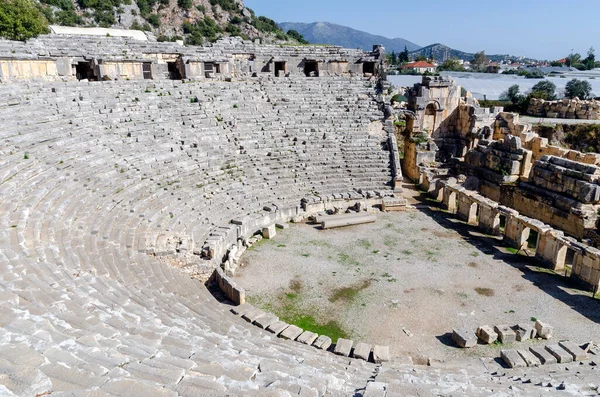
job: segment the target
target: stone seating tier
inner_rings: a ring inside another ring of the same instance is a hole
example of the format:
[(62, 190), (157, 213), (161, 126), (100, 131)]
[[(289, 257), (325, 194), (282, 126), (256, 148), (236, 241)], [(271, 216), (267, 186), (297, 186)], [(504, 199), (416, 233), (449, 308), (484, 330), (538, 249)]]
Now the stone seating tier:
[(390, 152), (381, 148), (388, 136), (372, 127), (379, 115), (366, 82), (356, 79), (325, 78), (284, 81), (252, 80), (210, 84), (172, 82), (30, 83), (0, 85), (0, 95), (7, 99), (0, 106), (0, 245), (0, 369), (0, 394), (29, 395), (72, 393), (105, 393), (111, 395), (204, 395), (208, 392), (247, 395), (283, 394), (352, 395), (364, 389), (376, 370), (374, 364), (344, 358), (277, 338), (228, 313), (227, 307), (219, 305), (199, 281), (189, 277), (211, 273), (214, 264), (199, 256), (207, 239), (226, 242), (236, 231), (231, 219), (264, 216), (266, 206), (298, 209), (302, 198), (360, 191), (391, 195)]

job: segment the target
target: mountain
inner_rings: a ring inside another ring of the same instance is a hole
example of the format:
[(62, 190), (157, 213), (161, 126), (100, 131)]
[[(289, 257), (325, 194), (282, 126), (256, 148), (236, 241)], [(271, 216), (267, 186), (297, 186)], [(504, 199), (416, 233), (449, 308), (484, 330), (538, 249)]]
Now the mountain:
[(307, 41), (312, 44), (329, 44), (341, 46), (347, 48), (358, 48), (369, 51), (372, 50), (374, 44), (382, 44), (388, 53), (404, 51), (405, 46), (409, 51), (418, 50), (420, 46), (402, 38), (390, 39), (382, 36), (374, 35), (348, 27), (326, 22), (304, 23), (282, 22), (277, 25), (286, 32), (290, 30), (295, 30), (302, 34)]
[[(471, 53), (467, 53), (459, 50), (453, 49), (445, 45), (437, 43), (410, 52), (409, 54), (412, 59), (418, 56), (424, 56), (428, 58), (432, 58), (437, 61), (443, 61), (452, 58), (456, 58), (468, 61), (472, 60), (475, 54)], [(494, 62), (500, 61), (509, 58), (515, 58), (508, 55), (486, 55), (488, 59)]]

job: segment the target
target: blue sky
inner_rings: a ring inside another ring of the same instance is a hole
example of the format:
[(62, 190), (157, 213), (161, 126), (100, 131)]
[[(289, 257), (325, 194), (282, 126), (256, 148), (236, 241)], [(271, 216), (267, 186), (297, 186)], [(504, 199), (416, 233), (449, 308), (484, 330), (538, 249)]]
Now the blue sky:
[(504, 0), (500, 1), (472, 0), (453, 1), (443, 0), (413, 1), (391, 0), (366, 1), (352, 0), (244, 0), (245, 5), (251, 8), (259, 15), (264, 15), (278, 22), (310, 22), (325, 21), (343, 25), (392, 38), (401, 37), (423, 46), (438, 42), (469, 52), (484, 50), (489, 54), (506, 53), (529, 56), (541, 59), (558, 59), (567, 55), (572, 49), (585, 56), (590, 46), (597, 48), (597, 58), (600, 59), (600, 0)]

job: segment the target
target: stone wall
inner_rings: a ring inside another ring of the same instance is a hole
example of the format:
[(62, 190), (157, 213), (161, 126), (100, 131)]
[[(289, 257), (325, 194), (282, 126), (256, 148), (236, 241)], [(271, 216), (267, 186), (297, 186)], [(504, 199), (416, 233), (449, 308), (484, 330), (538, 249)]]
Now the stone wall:
[[(341, 76), (348, 75), (369, 77), (382, 74), (385, 54), (382, 48), (376, 47), (370, 52), (333, 46), (291, 46), (265, 45), (236, 38), (224, 38), (215, 43), (204, 46), (183, 46), (178, 43), (142, 41), (127, 37), (114, 37), (62, 35), (46, 35), (24, 42), (0, 40), (0, 53), (3, 57), (0, 78), (2, 82), (26, 79), (50, 80), (59, 76), (65, 80), (77, 78), (76, 71), (78, 65), (87, 64), (94, 68), (94, 79), (143, 79), (142, 63), (150, 63), (151, 79), (168, 79), (173, 68), (169, 63), (176, 63), (182, 78), (191, 79), (220, 78), (224, 79), (266, 75), (277, 77), (292, 76)], [(101, 71), (97, 68), (106, 65)]]
[[(536, 257), (558, 273), (563, 274), (569, 264), (572, 267), (570, 277), (591, 291), (597, 291), (600, 287), (600, 250), (579, 242), (572, 238), (565, 236), (563, 232), (555, 229), (539, 220), (528, 217), (513, 209), (502, 205), (479, 194), (475, 191), (468, 190), (461, 186), (454, 184), (440, 181), (432, 193), (435, 198), (440, 199), (447, 210), (472, 225), (477, 226), (487, 233), (499, 235), (503, 235), (505, 240), (512, 246), (520, 250), (527, 248), (529, 238), (532, 230), (538, 233), (536, 245)], [(572, 254), (572, 263), (567, 263), (568, 249)], [(504, 218), (505, 228), (501, 229), (501, 217)]]
[(579, 119), (596, 120), (600, 119), (600, 102), (595, 100), (580, 100), (576, 98), (574, 99), (565, 99), (554, 101), (547, 101), (540, 99), (532, 99), (527, 112), (530, 116), (541, 117), (571, 119)]

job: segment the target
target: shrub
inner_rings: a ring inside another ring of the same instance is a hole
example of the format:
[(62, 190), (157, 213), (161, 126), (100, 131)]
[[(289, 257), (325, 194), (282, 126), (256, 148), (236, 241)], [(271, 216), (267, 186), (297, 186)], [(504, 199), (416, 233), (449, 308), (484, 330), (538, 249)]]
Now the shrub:
[(48, 22), (38, 7), (30, 0), (3, 0), (0, 4), (0, 37), (4, 37), (10, 40), (17, 40), (24, 41), (42, 34), (49, 33)]
[(308, 41), (304, 39), (303, 35), (298, 32), (295, 30), (289, 30), (287, 33), (288, 36), (293, 39), (297, 41), (302, 44), (309, 44), (309, 42)]
[(193, 4), (192, 1), (193, 0), (178, 0), (177, 3), (179, 7), (187, 10), (191, 8)]
[(153, 27), (158, 28), (160, 25), (161, 24), (160, 17), (158, 14), (154, 13), (148, 17), (148, 21)]

